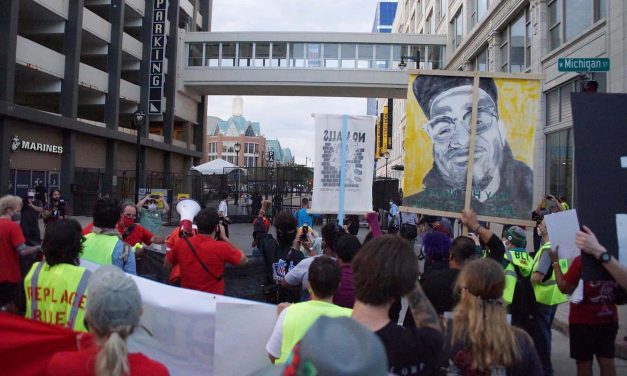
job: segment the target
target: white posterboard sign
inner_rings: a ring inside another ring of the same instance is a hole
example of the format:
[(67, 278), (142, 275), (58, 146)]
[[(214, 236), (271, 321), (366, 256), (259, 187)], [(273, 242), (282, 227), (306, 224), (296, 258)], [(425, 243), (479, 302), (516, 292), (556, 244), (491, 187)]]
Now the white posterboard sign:
[(581, 254), (576, 245), (576, 234), (580, 229), (580, 227), (576, 211), (577, 210), (573, 209), (546, 215), (545, 214), (544, 219), (552, 249), (556, 249), (559, 246), (558, 254), (559, 258), (572, 259)]
[(617, 235), (618, 239), (618, 255), (619, 255), (618, 259), (622, 264), (627, 265), (627, 214), (616, 214)]
[[(372, 211), (372, 193), (374, 149), (375, 145), (375, 116), (359, 116), (314, 114), (315, 122), (315, 161), (314, 178), (311, 213), (325, 213), (332, 214), (339, 213), (342, 206), (344, 214), (362, 214)], [(346, 149), (345, 163), (341, 163), (342, 153), (343, 128), (346, 128)], [(342, 169), (344, 173), (345, 179), (340, 178)], [(343, 186), (344, 192), (340, 192)]]
[(214, 356), (214, 376), (239, 374), (248, 375), (263, 367), (271, 364), (265, 346), (272, 333), (277, 317), (277, 307), (269, 304), (257, 304), (223, 303), (218, 302), (216, 306), (216, 322)]

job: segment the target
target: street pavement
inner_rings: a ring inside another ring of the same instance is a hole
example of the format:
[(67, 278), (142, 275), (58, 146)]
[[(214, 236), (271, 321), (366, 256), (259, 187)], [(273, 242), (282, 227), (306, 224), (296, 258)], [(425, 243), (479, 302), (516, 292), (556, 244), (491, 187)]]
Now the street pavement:
[[(576, 374), (576, 368), (574, 360), (570, 359), (569, 355), (568, 324), (568, 304), (562, 304), (559, 307), (554, 321), (552, 355), (553, 364), (556, 376), (571, 376)], [(616, 360), (617, 375), (627, 375), (627, 354), (627, 343), (624, 339), (627, 334), (627, 305), (619, 306), (619, 322), (620, 326), (617, 338), (617, 355), (623, 358)], [(231, 241), (239, 248), (243, 250), (248, 256), (252, 255), (252, 224), (231, 224), (229, 227), (230, 237)], [(72, 217), (79, 221), (83, 227), (91, 222), (91, 218), (87, 217)], [(162, 235), (166, 235), (176, 228), (175, 226), (164, 226)], [(358, 236), (362, 242), (366, 234), (366, 229), (361, 228)], [(320, 226), (314, 226), (315, 231), (320, 232)], [(595, 364), (595, 375), (599, 374), (598, 368)], [(270, 232), (275, 236), (273, 228)]]

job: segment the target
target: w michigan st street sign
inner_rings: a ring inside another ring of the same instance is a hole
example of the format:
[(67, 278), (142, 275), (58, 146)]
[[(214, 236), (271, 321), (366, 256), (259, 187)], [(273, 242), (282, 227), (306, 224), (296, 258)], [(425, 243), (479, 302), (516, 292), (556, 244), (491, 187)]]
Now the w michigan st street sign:
[(605, 72), (609, 71), (610, 67), (610, 58), (558, 58), (558, 71), (563, 72)]

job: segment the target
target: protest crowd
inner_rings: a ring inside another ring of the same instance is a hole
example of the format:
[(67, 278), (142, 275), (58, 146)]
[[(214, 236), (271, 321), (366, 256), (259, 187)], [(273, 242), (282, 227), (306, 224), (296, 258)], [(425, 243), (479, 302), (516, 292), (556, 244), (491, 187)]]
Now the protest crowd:
[[(253, 256), (262, 258), (265, 280), (261, 288), (267, 303), (276, 304), (277, 320), (265, 347), (269, 361), (257, 374), (312, 375), (554, 375), (551, 359), (551, 329), (558, 305), (570, 302), (569, 331), (571, 356), (576, 364), (578, 376), (591, 375), (595, 358), (602, 376), (616, 375), (615, 346), (619, 323), (616, 305), (625, 303), (627, 270), (597, 239), (592, 228), (582, 226), (574, 241), (583, 254), (570, 260), (560, 257), (559, 247), (552, 247), (544, 216), (569, 209), (568, 203), (551, 195), (543, 197), (530, 218), (536, 222), (533, 245), (527, 245), (526, 228), (508, 225), (497, 234), (471, 210), (462, 210), (457, 223), (468, 231), (455, 237), (451, 219), (401, 211), (401, 198), (393, 200), (385, 235), (374, 212), (367, 215), (368, 233), (363, 242), (357, 237), (361, 217), (348, 215), (342, 226), (333, 220), (323, 225), (319, 233), (314, 230), (315, 217), (308, 212), (310, 201), (305, 198), (297, 212), (280, 211), (269, 217), (273, 203), (255, 196), (255, 218), (252, 224)], [(245, 265), (250, 258), (229, 239), (228, 207), (223, 200), (218, 208), (194, 206), (193, 220), (184, 220), (167, 236), (161, 236), (163, 212), (156, 204), (164, 198), (148, 195), (136, 203), (121, 204), (110, 198), (100, 198), (94, 203), (93, 222), (85, 228), (66, 214), (58, 191), (51, 193), (51, 203), (44, 207), (31, 190), (25, 198), (8, 195), (0, 198), (0, 303), (4, 325), (22, 326), (34, 319), (43, 337), (52, 325), (89, 334), (88, 344), (77, 350), (47, 353), (47, 362), (32, 374), (67, 375), (167, 375), (169, 370), (158, 360), (128, 350), (126, 339), (141, 328), (142, 296), (135, 281), (127, 275), (137, 275), (143, 255), (151, 244), (167, 244), (168, 251), (163, 261), (167, 283), (219, 296), (225, 294), (225, 265)], [(596, 260), (614, 280), (584, 281), (581, 276), (584, 255)], [(2, 359), (10, 356), (14, 343), (0, 339)], [(92, 272), (80, 264), (81, 259), (103, 266)], [(42, 238), (37, 227), (40, 214), (46, 221)]]

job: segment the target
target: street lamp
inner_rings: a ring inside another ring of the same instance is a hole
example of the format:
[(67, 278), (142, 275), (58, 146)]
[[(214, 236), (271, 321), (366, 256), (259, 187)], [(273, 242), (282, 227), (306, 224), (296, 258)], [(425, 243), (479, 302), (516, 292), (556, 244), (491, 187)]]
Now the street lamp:
[(236, 196), (235, 205), (239, 207), (239, 197), (240, 199), (239, 190), (239, 173), (240, 175), (239, 166), (239, 153), (241, 149), (241, 144), (237, 141), (234, 146), (234, 150), (235, 150), (237, 156), (236, 159), (236, 165), (238, 168), (236, 172)]
[(140, 165), (141, 143), (141, 136), (142, 128), (145, 122), (146, 118), (146, 114), (142, 111), (138, 109), (138, 110), (134, 112), (132, 120), (136, 130), (136, 154), (135, 183), (135, 202), (139, 202), (139, 187)]
[[(387, 195), (388, 175), (388, 160), (390, 156), (390, 153), (386, 151), (383, 156), (384, 157), (386, 162), (385, 169), (385, 173), (384, 192), (384, 199), (387, 199)], [(387, 203), (390, 201), (388, 200), (385, 202)], [(388, 212), (390, 210), (389, 206), (388, 208)]]
[(420, 68), (419, 67), (420, 55), (420, 51), (418, 50), (416, 51), (416, 55), (415, 57), (411, 56), (401, 56), (401, 60), (398, 65), (398, 66), (401, 70), (405, 68), (407, 66), (406, 59), (409, 60), (416, 62), (416, 69)]

